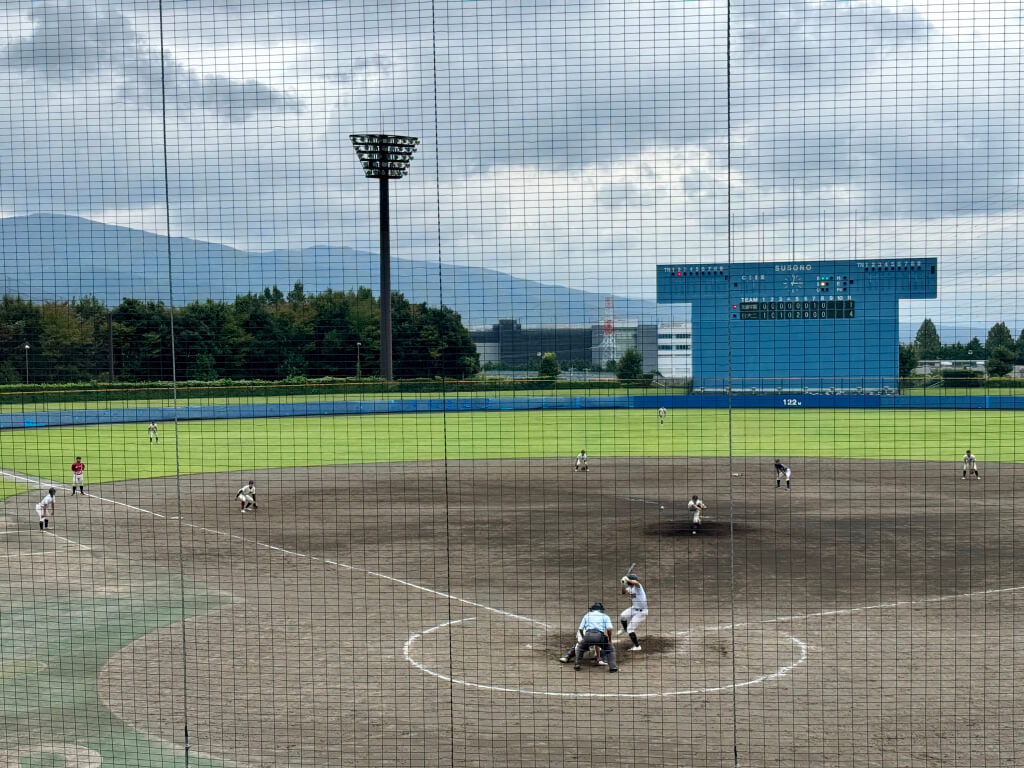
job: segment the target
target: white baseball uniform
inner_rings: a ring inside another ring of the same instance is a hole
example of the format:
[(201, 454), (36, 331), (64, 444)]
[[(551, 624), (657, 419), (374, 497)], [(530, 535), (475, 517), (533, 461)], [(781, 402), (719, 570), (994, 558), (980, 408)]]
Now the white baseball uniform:
[(689, 502), (687, 506), (691, 514), (693, 523), (697, 524), (701, 524), (702, 515), (703, 511), (707, 509), (707, 508), (703, 501), (698, 498), (695, 502), (692, 498)]
[(254, 504), (255, 500), (253, 496), (249, 495), (249, 486), (247, 485), (239, 489), (235, 497), (240, 501), (244, 508)]
[(588, 459), (587, 455), (585, 451), (581, 451), (576, 458), (576, 469), (579, 470), (587, 467), (587, 463)]
[(970, 453), (965, 453), (963, 457), (963, 472), (965, 476), (973, 472), (976, 476), (980, 476), (978, 463), (975, 455)]
[(784, 479), (788, 481), (791, 477), (791, 469), (787, 466), (783, 464), (777, 464), (776, 467), (777, 477), (777, 481)]
[(632, 605), (620, 614), (620, 621), (628, 622), (627, 628), (627, 632), (631, 633), (635, 632), (637, 628), (648, 617), (648, 606), (646, 594), (642, 585), (638, 584), (635, 586), (626, 583), (625, 587), (626, 593), (631, 597)]
[(37, 503), (35, 508), (40, 522), (48, 519), (50, 507), (54, 504), (55, 498), (48, 493), (39, 503)]

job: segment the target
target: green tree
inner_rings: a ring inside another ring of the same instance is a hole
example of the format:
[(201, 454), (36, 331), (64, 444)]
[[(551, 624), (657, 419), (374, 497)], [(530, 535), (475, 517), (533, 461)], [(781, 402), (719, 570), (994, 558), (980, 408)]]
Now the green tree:
[(916, 344), (899, 344), (899, 373), (900, 377), (906, 377), (911, 374), (919, 361), (918, 350)]
[(94, 328), (91, 320), (83, 321), (68, 302), (47, 302), (40, 307), (41, 330), (40, 335), (40, 348), (44, 363), (41, 375), (51, 381), (71, 381), (87, 379), (96, 374), (90, 357), (93, 344)]
[(557, 378), (561, 371), (557, 356), (554, 352), (546, 352), (541, 357), (538, 372), (539, 377), (553, 380)]
[(23, 377), (15, 367), (10, 360), (4, 360), (0, 365), (0, 384), (19, 384), (24, 382)]
[(172, 374), (170, 332), (171, 314), (162, 302), (144, 302), (134, 299), (124, 299), (113, 312), (115, 349), (115, 366), (118, 370), (118, 378), (138, 381), (153, 380), (169, 380)]
[(1012, 371), (1016, 358), (1016, 352), (1012, 349), (1008, 347), (996, 347), (985, 362), (985, 368), (990, 376), (1004, 376), (1008, 374)]
[(966, 346), (967, 355), (967, 359), (982, 360), (986, 358), (984, 346), (977, 337), (973, 337)]
[(919, 359), (928, 360), (939, 359), (941, 347), (941, 341), (935, 325), (930, 319), (926, 318), (922, 323), (915, 337), (915, 341), (920, 357)]
[(988, 333), (985, 345), (986, 356), (991, 357), (996, 350), (1002, 348), (1013, 350), (1015, 346), (1014, 340), (1010, 331), (1004, 322), (998, 322), (992, 326)]
[(242, 329), (230, 306), (223, 303), (208, 300), (204, 302), (194, 302), (178, 310), (175, 315), (176, 346), (179, 362), (184, 366), (186, 379), (207, 380), (220, 376), (229, 377), (240, 375), (244, 368), (242, 361), (252, 340)]
[(636, 380), (642, 377), (642, 354), (636, 348), (626, 350), (619, 361), (616, 370), (618, 380)]

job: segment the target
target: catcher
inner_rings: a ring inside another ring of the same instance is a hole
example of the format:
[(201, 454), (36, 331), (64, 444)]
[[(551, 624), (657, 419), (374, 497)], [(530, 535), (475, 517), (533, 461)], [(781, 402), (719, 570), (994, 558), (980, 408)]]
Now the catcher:
[(611, 641), (612, 631), (612, 624), (610, 618), (604, 612), (604, 605), (600, 602), (595, 602), (581, 620), (576, 634), (577, 642), (565, 655), (559, 658), (560, 663), (568, 663), (569, 659), (574, 659), (574, 669), (579, 672), (584, 654), (593, 646), (597, 654), (597, 664), (601, 666), (609, 666), (609, 674), (618, 672), (614, 646)]

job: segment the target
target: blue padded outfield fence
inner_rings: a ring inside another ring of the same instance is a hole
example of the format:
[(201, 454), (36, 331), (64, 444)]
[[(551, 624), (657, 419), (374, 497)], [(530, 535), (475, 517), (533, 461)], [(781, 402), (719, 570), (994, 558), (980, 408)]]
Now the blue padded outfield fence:
[(176, 420), (202, 420), (462, 412), (477, 412), (592, 409), (721, 409), (729, 407), (747, 409), (931, 409), (954, 410), (1024, 410), (1024, 397), (1009, 395), (957, 395), (805, 394), (702, 394), (690, 395), (553, 396), (440, 398), (318, 401), (290, 403), (254, 403), (106, 409), (74, 409), (0, 414), (0, 429), (79, 426), (126, 423), (169, 422)]

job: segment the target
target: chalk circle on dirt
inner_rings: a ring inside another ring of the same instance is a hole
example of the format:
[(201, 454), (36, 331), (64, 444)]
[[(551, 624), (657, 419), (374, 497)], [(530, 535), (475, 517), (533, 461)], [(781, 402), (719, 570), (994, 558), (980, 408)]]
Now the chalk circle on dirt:
[(441, 623), (412, 633), (402, 648), (405, 660), (421, 672), (451, 683), (477, 689), (521, 695), (572, 698), (657, 698), (708, 694), (763, 684), (782, 678), (807, 661), (810, 645), (798, 637), (777, 629), (719, 626), (670, 633), (676, 642), (663, 643), (656, 654), (632, 653), (620, 641), (616, 644), (621, 674), (608, 678), (606, 669), (587, 659), (578, 674), (571, 665), (557, 662), (572, 641), (567, 635), (566, 647), (554, 648), (547, 626), (522, 616), (514, 620), (488, 616), (469, 616)]

